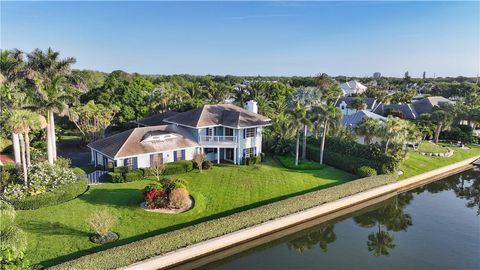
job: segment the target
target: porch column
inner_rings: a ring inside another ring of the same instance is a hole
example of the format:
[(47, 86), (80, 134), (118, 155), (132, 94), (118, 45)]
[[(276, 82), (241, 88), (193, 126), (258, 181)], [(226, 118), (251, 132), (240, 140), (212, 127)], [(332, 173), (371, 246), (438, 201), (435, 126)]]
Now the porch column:
[(234, 147), (233, 150), (234, 148), (234, 164), (237, 164), (237, 156), (236, 149), (238, 148)]
[(220, 149), (221, 148), (217, 147), (217, 164), (220, 164)]

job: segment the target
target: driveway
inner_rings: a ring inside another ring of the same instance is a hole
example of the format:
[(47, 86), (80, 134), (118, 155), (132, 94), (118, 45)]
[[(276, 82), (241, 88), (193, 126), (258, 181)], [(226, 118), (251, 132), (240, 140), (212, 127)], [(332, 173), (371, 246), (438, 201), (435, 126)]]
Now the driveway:
[(58, 155), (62, 157), (71, 159), (72, 165), (77, 166), (86, 166), (90, 165), (91, 159), (91, 155), (90, 150), (86, 147), (82, 145), (80, 140), (66, 140), (68, 141), (58, 142), (57, 149)]

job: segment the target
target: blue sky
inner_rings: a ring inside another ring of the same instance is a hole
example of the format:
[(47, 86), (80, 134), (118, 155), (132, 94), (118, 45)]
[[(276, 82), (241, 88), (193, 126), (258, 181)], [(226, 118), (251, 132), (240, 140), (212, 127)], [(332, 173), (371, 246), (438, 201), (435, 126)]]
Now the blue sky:
[(333, 75), (370, 76), (377, 70), (388, 76), (401, 76), (408, 70), (413, 77), (419, 77), (424, 70), (428, 76), (477, 76), (480, 68), (480, 29), (480, 2), (266, 2), (5, 2), (1, 1), (1, 49), (17, 48), (27, 51), (37, 47), (42, 48), (52, 47), (66, 56), (73, 56), (77, 58), (76, 68), (101, 70), (108, 72), (119, 69), (131, 72), (154, 74), (176, 74), (180, 73), (199, 74), (267, 75), (313, 75), (323, 72)]

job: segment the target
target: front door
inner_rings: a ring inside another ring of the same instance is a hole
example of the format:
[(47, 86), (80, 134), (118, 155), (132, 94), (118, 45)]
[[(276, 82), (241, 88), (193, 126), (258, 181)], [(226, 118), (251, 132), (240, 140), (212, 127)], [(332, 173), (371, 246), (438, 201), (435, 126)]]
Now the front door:
[(226, 151), (225, 154), (225, 159), (228, 160), (233, 161), (234, 159), (234, 149), (232, 148), (226, 148), (225, 151)]

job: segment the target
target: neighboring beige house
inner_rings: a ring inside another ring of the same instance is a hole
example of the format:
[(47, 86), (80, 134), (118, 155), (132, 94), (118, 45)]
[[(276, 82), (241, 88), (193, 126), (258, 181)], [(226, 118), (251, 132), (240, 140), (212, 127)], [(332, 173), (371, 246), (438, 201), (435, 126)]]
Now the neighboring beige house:
[[(144, 127), (139, 127), (93, 142), (88, 145), (91, 150), (92, 164), (104, 166), (110, 162), (117, 166), (127, 166), (133, 168), (142, 168), (149, 167), (157, 161), (165, 163), (181, 160), (192, 160), (197, 152), (202, 152), (206, 154), (206, 159), (219, 163), (224, 162), (239, 164), (247, 157), (258, 156), (262, 151), (262, 131), (264, 127), (270, 125), (270, 118), (257, 114), (257, 105), (255, 101), (248, 101), (246, 109), (231, 104), (207, 105), (186, 112), (173, 114), (168, 117), (150, 117), (148, 121), (142, 122)], [(145, 123), (155, 124), (155, 119), (168, 124), (149, 126)]]

